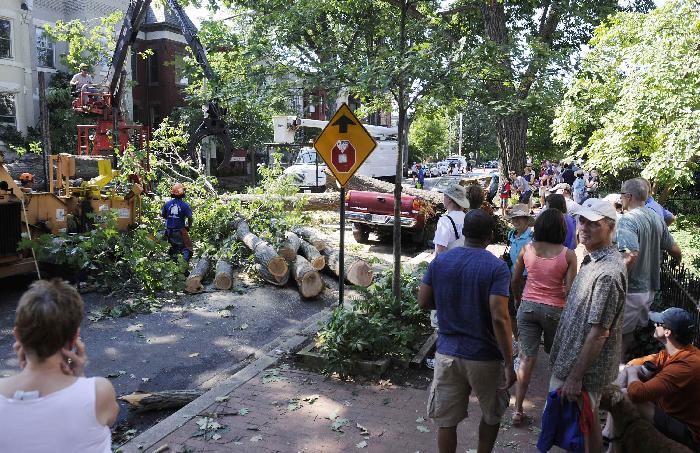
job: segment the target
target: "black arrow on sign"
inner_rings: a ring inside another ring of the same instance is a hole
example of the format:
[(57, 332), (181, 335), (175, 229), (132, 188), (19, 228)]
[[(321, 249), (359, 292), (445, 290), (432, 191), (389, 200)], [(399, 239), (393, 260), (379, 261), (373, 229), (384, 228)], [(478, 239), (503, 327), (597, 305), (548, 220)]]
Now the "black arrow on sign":
[(332, 123), (332, 126), (339, 126), (339, 133), (347, 133), (348, 127), (348, 125), (354, 125), (357, 123), (354, 123), (351, 119), (344, 115), (342, 115), (336, 122)]

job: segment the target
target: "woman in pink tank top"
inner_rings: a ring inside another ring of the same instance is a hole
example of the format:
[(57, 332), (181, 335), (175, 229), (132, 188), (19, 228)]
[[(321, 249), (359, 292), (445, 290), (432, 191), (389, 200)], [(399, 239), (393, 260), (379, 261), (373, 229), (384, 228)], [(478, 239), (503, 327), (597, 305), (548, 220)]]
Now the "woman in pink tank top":
[(13, 332), (17, 341), (14, 346), (21, 370), (18, 374), (0, 380), (0, 452), (44, 453), (53, 452), (94, 453), (111, 453), (111, 434), (109, 426), (116, 421), (119, 409), (113, 385), (106, 378), (86, 378), (83, 371), (87, 360), (84, 344), (79, 338), (79, 327), (83, 317), (83, 302), (77, 291), (66, 283), (56, 279), (51, 281), (41, 280), (34, 283), (22, 296), (18, 304)]
[[(567, 233), (565, 220), (562, 213), (555, 209), (546, 209), (537, 217), (534, 228), (533, 241), (522, 249), (516, 261), (512, 279), (512, 288), (516, 302), (520, 301), (517, 317), (520, 364), (517, 368), (516, 408), (512, 420), (513, 424), (522, 423), (525, 419), (523, 404), (537, 357), (540, 342), (544, 334), (544, 351), (549, 353), (557, 328), (560, 316), (577, 270), (577, 262), (575, 252), (562, 245)], [(527, 270), (527, 279), (524, 283), (523, 270)]]

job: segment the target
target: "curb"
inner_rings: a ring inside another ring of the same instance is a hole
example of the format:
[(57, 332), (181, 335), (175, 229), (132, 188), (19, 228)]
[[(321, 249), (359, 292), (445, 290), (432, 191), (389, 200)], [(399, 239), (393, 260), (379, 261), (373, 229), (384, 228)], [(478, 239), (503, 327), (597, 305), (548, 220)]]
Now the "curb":
[(155, 447), (157, 443), (168, 435), (181, 427), (191, 419), (216, 402), (216, 397), (229, 394), (239, 387), (255, 377), (265, 369), (280, 362), (283, 354), (276, 354), (279, 350), (286, 351), (292, 351), (302, 345), (307, 339), (318, 331), (319, 323), (327, 320), (333, 307), (328, 307), (306, 319), (305, 325), (299, 328), (287, 330), (274, 340), (262, 347), (263, 355), (236, 373), (226, 378), (222, 382), (211, 389), (179, 410), (116, 449), (115, 452), (130, 453), (139, 453)]

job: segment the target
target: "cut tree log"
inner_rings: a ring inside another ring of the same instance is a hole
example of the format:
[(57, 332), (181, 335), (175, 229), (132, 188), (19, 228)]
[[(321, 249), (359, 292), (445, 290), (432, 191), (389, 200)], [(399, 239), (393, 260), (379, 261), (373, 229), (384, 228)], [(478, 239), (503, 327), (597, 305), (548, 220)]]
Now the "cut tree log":
[(303, 256), (298, 255), (295, 260), (291, 265), (291, 272), (297, 284), (300, 294), (305, 298), (311, 298), (317, 296), (324, 289), (324, 284), (319, 274)]
[(317, 271), (320, 271), (324, 269), (326, 262), (325, 258), (318, 250), (318, 249), (308, 242), (304, 240), (300, 240), (299, 254), (307, 259), (313, 269)]
[(203, 255), (197, 262), (187, 278), (186, 279), (186, 285), (185, 292), (192, 294), (199, 293), (203, 291), (202, 281), (209, 271), (210, 263), (210, 259)]
[(313, 229), (305, 227), (298, 226), (293, 228), (292, 227), (292, 232), (305, 240), (313, 245), (318, 251), (322, 251), (326, 247), (326, 243)]
[(164, 391), (146, 393), (137, 392), (122, 396), (117, 398), (128, 403), (133, 408), (140, 412), (169, 409), (177, 409), (185, 406), (195, 399), (204, 394), (204, 390), (168, 390)]
[(278, 254), (286, 259), (288, 263), (292, 263), (296, 259), (297, 253), (301, 243), (301, 239), (295, 234), (291, 232), (287, 232), (285, 236), (285, 241), (283, 242), (278, 250)]
[(233, 275), (233, 267), (230, 263), (223, 259), (219, 259), (216, 263), (215, 269), (215, 273), (214, 284), (217, 289), (224, 290), (229, 290), (233, 285), (234, 280)]
[(287, 262), (284, 257), (279, 256), (276, 250), (270, 245), (251, 232), (246, 221), (242, 219), (237, 219), (234, 223), (238, 239), (244, 243), (252, 252), (257, 262), (264, 266), (268, 272), (278, 278), (281, 278), (288, 274), (289, 267)]
[[(365, 261), (359, 258), (346, 254), (344, 258), (345, 276), (346, 281), (354, 285), (367, 287), (373, 282), (373, 272), (371, 266)], [(326, 259), (326, 267), (335, 275), (339, 277), (340, 273), (339, 260), (339, 251), (327, 247), (321, 252)]]
[(255, 263), (254, 268), (259, 276), (265, 281), (271, 284), (278, 286), (283, 286), (287, 284), (290, 275), (289, 271), (282, 276), (276, 276), (269, 272), (264, 266), (259, 263)]
[(338, 192), (326, 192), (328, 193), (297, 194), (283, 197), (279, 196), (273, 196), (266, 194), (227, 194), (220, 197), (223, 200), (236, 200), (245, 205), (257, 202), (265, 201), (265, 203), (282, 201), (286, 209), (291, 209), (297, 206), (303, 201), (304, 203), (303, 211), (333, 211), (337, 212), (339, 209), (339, 196)]

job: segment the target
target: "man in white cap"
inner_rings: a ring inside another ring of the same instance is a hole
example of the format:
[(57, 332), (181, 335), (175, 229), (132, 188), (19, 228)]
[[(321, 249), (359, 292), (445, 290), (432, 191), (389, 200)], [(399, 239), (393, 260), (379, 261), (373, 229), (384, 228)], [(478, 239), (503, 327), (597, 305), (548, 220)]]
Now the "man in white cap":
[(457, 241), (463, 237), (461, 233), (464, 222), (465, 210), (470, 208), (470, 204), (466, 197), (466, 190), (464, 186), (455, 183), (450, 185), (445, 189), (441, 191), (444, 195), (444, 204), (447, 212), (441, 216), (437, 224), (435, 235), (433, 241), (435, 248), (435, 253), (438, 254), (461, 244)]
[[(588, 252), (573, 283), (563, 310), (551, 350), (550, 359), (552, 374), (550, 381), (550, 391), (560, 389), (561, 397), (581, 403), (583, 391), (587, 393), (591, 403), (592, 414), (597, 414), (602, 388), (617, 378), (622, 335), (622, 319), (627, 283), (626, 269), (621, 255), (612, 242), (617, 216), (615, 208), (608, 201), (592, 198), (585, 201), (577, 213), (579, 225), (579, 239)], [(599, 423), (593, 423), (588, 438), (591, 452), (600, 452), (602, 448), (602, 436)]]

